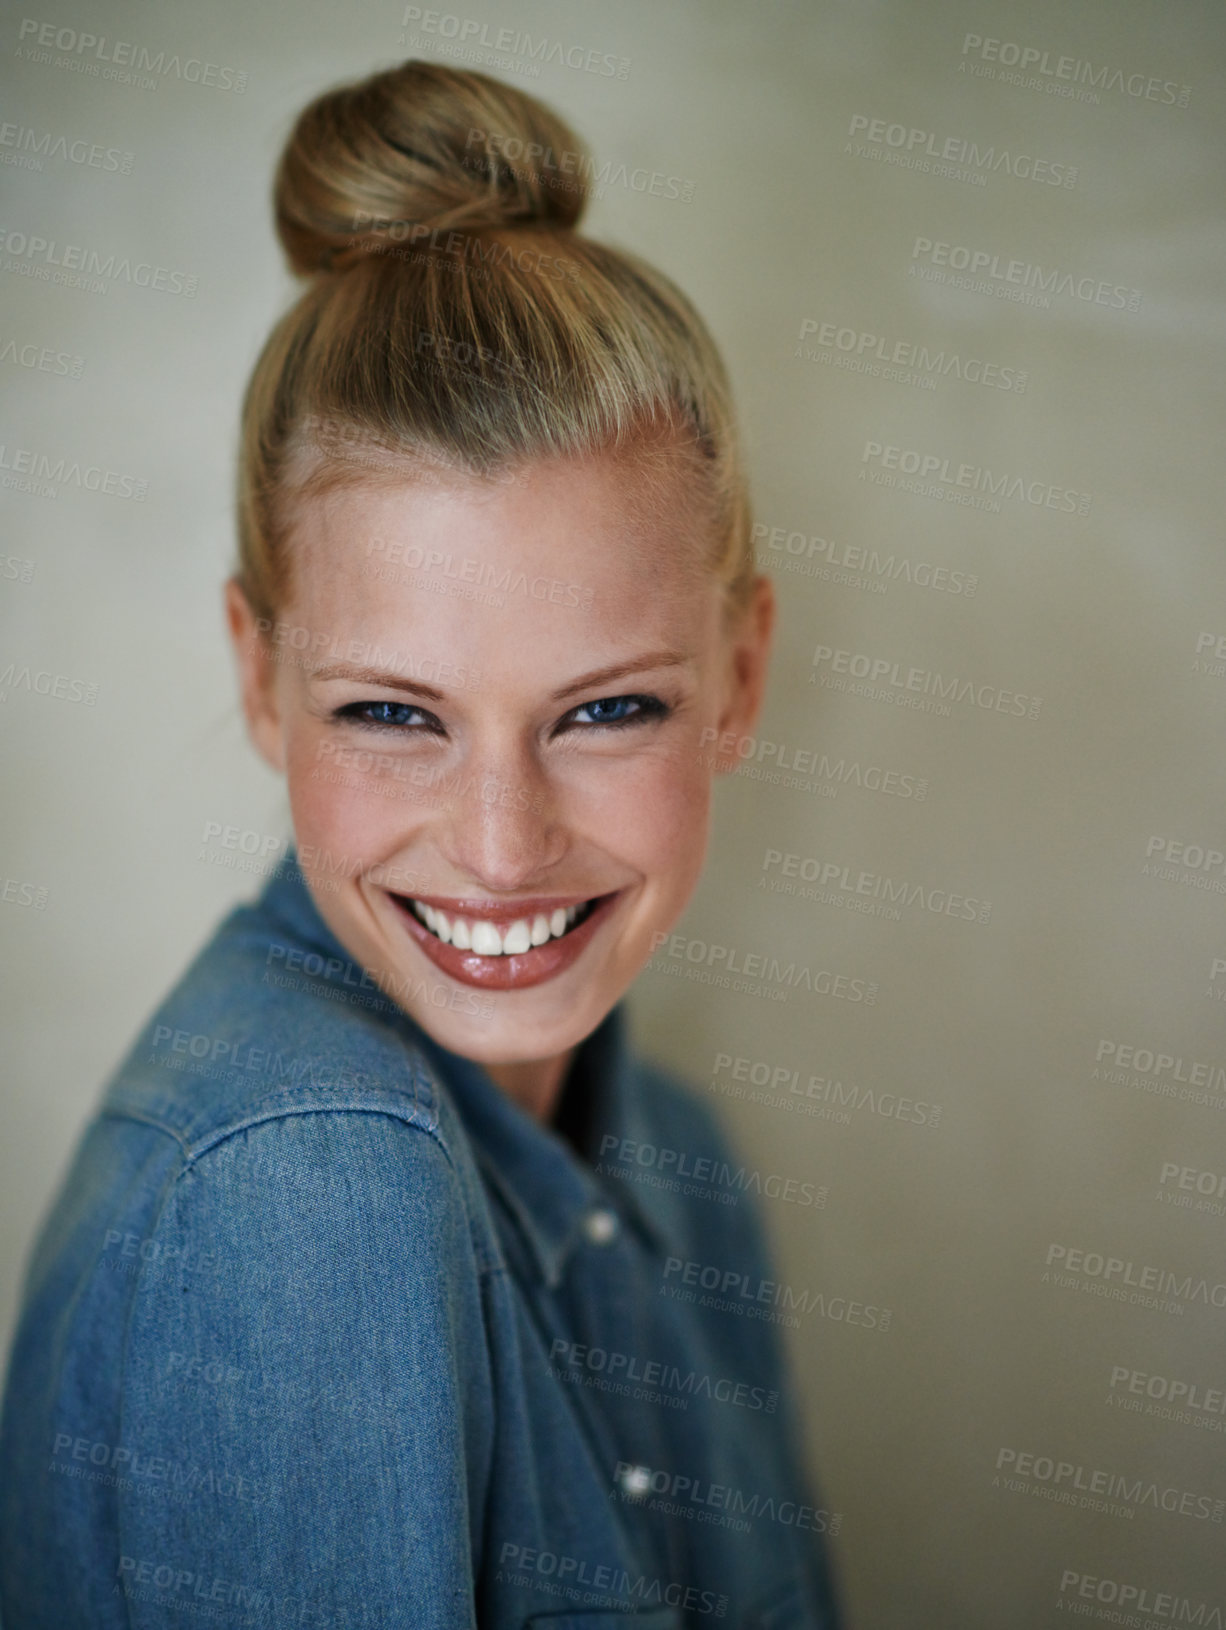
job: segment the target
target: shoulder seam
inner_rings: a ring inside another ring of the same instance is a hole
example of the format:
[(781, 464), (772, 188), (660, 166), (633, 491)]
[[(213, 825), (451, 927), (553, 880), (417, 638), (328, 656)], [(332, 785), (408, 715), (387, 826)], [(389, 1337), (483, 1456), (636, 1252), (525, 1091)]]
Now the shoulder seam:
[(446, 1143), (438, 1134), (438, 1121), (424, 1118), (416, 1104), (402, 1108), (392, 1104), (369, 1104), (355, 1103), (333, 1104), (302, 1104), (282, 1103), (254, 1110), (240, 1120), (229, 1121), (186, 1150), (184, 1171), (188, 1169), (202, 1156), (243, 1131), (276, 1120), (307, 1115), (357, 1114), (385, 1117), (416, 1128), (432, 1138), (454, 1170), (451, 1152)]
[[(176, 1119), (144, 1107), (135, 1093), (129, 1094), (113, 1083), (98, 1110), (99, 1118), (126, 1120), (158, 1129), (178, 1143), (188, 1164), (219, 1142), (250, 1125), (288, 1115), (317, 1112), (366, 1112), (387, 1115), (434, 1133), (440, 1125), (440, 1103), (435, 1082), (416, 1057), (408, 1056), (411, 1097), (406, 1090), (389, 1087), (379, 1078), (367, 1072), (338, 1071), (325, 1080), (309, 1080), (279, 1087), (253, 1103), (217, 1117), (210, 1127), (207, 1117), (198, 1133), (189, 1125), (181, 1126)], [(446, 1142), (439, 1136), (440, 1145), (446, 1150)]]
[(386, 1117), (415, 1127), (431, 1136), (454, 1169), (450, 1150), (438, 1132), (438, 1118), (424, 1119), (417, 1104), (401, 1108), (394, 1104), (332, 1103), (297, 1104), (282, 1102), (254, 1110), (240, 1120), (229, 1120), (197, 1142), (190, 1141), (178, 1130), (161, 1119), (134, 1108), (111, 1105), (101, 1107), (97, 1119), (127, 1121), (146, 1126), (163, 1134), (178, 1145), (184, 1160), (183, 1170), (189, 1169), (202, 1156), (240, 1132), (269, 1121), (311, 1114), (360, 1114)]
[(230, 1123), (218, 1130), (198, 1146), (185, 1150), (183, 1163), (167, 1190), (152, 1232), (156, 1233), (171, 1195), (186, 1174), (194, 1169), (203, 1156), (215, 1150), (241, 1132), (273, 1121), (308, 1115), (355, 1115), (390, 1119), (422, 1133), (437, 1146), (459, 1186), (459, 1198), (465, 1214), (478, 1272), (483, 1276), (506, 1273), (506, 1266), (482, 1244), (465, 1194), (462, 1176), (444, 1139), (439, 1135), (437, 1121), (429, 1122), (409, 1108), (399, 1110), (393, 1106), (348, 1104), (344, 1105), (282, 1106), (251, 1114), (240, 1123)]
[(105, 1103), (98, 1109), (97, 1120), (113, 1120), (134, 1122), (148, 1127), (163, 1134), (177, 1144), (186, 1161), (190, 1156), (188, 1142), (179, 1131), (160, 1119), (135, 1109), (121, 1108)]

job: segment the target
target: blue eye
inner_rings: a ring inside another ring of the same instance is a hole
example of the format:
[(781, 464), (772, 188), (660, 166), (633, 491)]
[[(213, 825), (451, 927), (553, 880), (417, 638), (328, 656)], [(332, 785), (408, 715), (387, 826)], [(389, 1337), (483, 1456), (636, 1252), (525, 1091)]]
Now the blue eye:
[[(370, 700), (351, 703), (338, 708), (333, 716), (338, 720), (351, 720), (359, 725), (412, 733), (444, 734), (444, 727), (434, 715), (412, 703), (388, 700)], [(672, 710), (659, 698), (653, 695), (634, 694), (597, 699), (573, 709), (565, 720), (586, 726), (610, 729), (644, 723), (667, 715)]]
[(337, 710), (336, 718), (352, 718), (358, 722), (380, 727), (403, 728), (423, 728), (434, 732), (442, 728), (437, 720), (418, 706), (405, 702), (380, 700), (351, 703)]
[[(646, 695), (627, 695), (598, 699), (582, 705), (573, 711), (572, 717), (580, 723), (589, 723), (600, 726), (622, 726), (664, 716), (668, 710), (665, 704), (657, 697)], [(578, 716), (588, 714), (586, 721)]]

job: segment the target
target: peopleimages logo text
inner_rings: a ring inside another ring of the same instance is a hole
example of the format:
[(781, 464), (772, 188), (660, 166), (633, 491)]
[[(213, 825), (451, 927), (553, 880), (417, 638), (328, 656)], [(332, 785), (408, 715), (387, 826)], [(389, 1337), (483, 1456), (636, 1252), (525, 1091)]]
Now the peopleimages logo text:
[(964, 36), (960, 55), (1039, 76), (1083, 86), (1094, 90), (1113, 91), (1128, 97), (1184, 107), (1190, 102), (1191, 88), (1186, 85), (1104, 63), (1051, 52), (1042, 48), (969, 32)]
[(0, 254), (12, 258), (0, 269), (68, 286), (87, 286), (91, 280), (99, 286), (93, 292), (104, 292), (109, 282), (126, 283), (192, 299), (197, 293), (198, 277), (145, 261), (133, 261), (130, 256), (102, 252), (81, 244), (61, 243), (53, 239), (0, 225)]
[(1088, 514), (1093, 501), (1092, 494), (1069, 489), (1009, 472), (955, 460), (941, 454), (896, 446), (870, 439), (865, 441), (860, 464), (881, 472), (896, 472), (904, 476), (915, 476), (920, 483), (929, 482), (943, 488), (984, 495), (993, 499), (1005, 499), (1083, 516)]
[(596, 75), (624, 80), (630, 76), (630, 58), (574, 43), (569, 43), (543, 36), (536, 38), (525, 32), (505, 26), (492, 31), (488, 22), (410, 5), (405, 7), (401, 21), (402, 28), (416, 27), (443, 40), (455, 41), (457, 46), (471, 50), (485, 50), (508, 56), (523, 56), (534, 64), (562, 66)]
[[(125, 77), (114, 74), (113, 70), (126, 69), (138, 74), (170, 77), (237, 94), (246, 91), (247, 75), (245, 71), (193, 57), (182, 58), (177, 52), (168, 57), (164, 49), (154, 53), (144, 45), (129, 41), (109, 40), (102, 36), (49, 22), (26, 18), (19, 24), (19, 39), (26, 44), (17, 51), (33, 60), (41, 60), (32, 53), (35, 46), (42, 52), (57, 51), (74, 60), (81, 70), (103, 77)], [(113, 71), (104, 73), (101, 64)]]
[(899, 151), (986, 173), (1002, 172), (1017, 179), (1072, 188), (1076, 186), (1078, 171), (1076, 167), (1022, 153), (1011, 153), (994, 145), (981, 146), (978, 141), (957, 136), (942, 136), (932, 131), (858, 114), (851, 117), (847, 134), (894, 151)]
[(1226, 1502), (1215, 1496), (1172, 1487), (1163, 1487), (1155, 1481), (1106, 1469), (1090, 1467), (1049, 1455), (1038, 1455), (1003, 1446), (996, 1456), (996, 1471), (1006, 1473), (1008, 1478), (1023, 1480), (1121, 1501), (1130, 1508), (1144, 1505), (1200, 1520), (1221, 1523), (1226, 1512)]
[(1167, 1267), (1155, 1264), (1141, 1264), (1101, 1252), (1054, 1243), (1048, 1249), (1045, 1261), (1048, 1272), (1043, 1276), (1058, 1284), (1090, 1281), (1110, 1286), (1130, 1287), (1143, 1292), (1152, 1292), (1184, 1302), (1197, 1302), (1219, 1309), (1226, 1309), (1226, 1282), (1211, 1283), (1190, 1273), (1182, 1275)]
[[(859, 372), (880, 372), (878, 364), (886, 367), (885, 378), (894, 378), (898, 369), (911, 370), (918, 376), (946, 377), (1023, 394), (1028, 386), (1028, 372), (972, 356), (963, 357), (957, 350), (931, 349), (926, 344), (892, 337), (834, 322), (805, 317), (801, 322), (793, 357), (822, 355), (836, 365)], [(755, 539), (766, 531), (755, 526)], [(906, 382), (910, 373), (898, 376)]]
[(914, 240), (908, 275), (928, 276), (937, 281), (945, 280), (947, 271), (964, 274), (967, 280), (983, 279), (985, 287), (998, 286), (991, 292), (1040, 296), (1049, 305), (1051, 295), (1065, 296), (1134, 313), (1140, 309), (1141, 290), (1092, 276), (1005, 256), (993, 251), (919, 236)]
[(678, 1408), (687, 1408), (690, 1398), (702, 1398), (772, 1414), (777, 1410), (779, 1394), (777, 1390), (727, 1377), (716, 1377), (693, 1370), (684, 1371), (678, 1366), (659, 1359), (642, 1359), (635, 1354), (578, 1343), (559, 1337), (552, 1341), (549, 1354), (550, 1365), (557, 1365), (557, 1372), (592, 1373), (615, 1391), (637, 1382), (644, 1390), (669, 1396)]
[[(914, 666), (908, 668), (893, 657), (833, 648), (819, 643), (814, 652), (809, 683), (821, 682), (835, 689), (846, 689), (855, 694), (886, 697), (892, 700), (902, 698), (917, 705), (937, 699), (936, 706), (944, 706), (944, 699), (970, 704), (983, 709), (1033, 719), (1039, 716), (1041, 698)], [(865, 682), (860, 685), (848, 685), (841, 675)], [(907, 697), (908, 692), (920, 693), (914, 697)]]
[(1202, 1598), (1197, 1600), (1169, 1591), (1153, 1591), (1149, 1587), (1081, 1572), (1076, 1569), (1065, 1569), (1061, 1576), (1060, 1593), (1110, 1607), (1113, 1611), (1106, 1616), (1109, 1622), (1139, 1625), (1142, 1621), (1132, 1615), (1147, 1614), (1147, 1622), (1154, 1619), (1201, 1627), (1205, 1630), (1226, 1624), (1222, 1608)]

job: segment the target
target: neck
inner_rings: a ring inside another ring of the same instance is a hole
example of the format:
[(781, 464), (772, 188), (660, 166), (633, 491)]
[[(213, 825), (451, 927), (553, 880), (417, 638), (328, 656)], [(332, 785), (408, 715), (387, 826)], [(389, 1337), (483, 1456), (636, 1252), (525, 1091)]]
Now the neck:
[(552, 1119), (568, 1071), (577, 1051), (577, 1046), (552, 1058), (500, 1064), (487, 1064), (483, 1066), (497, 1087), (539, 1121), (547, 1123)]

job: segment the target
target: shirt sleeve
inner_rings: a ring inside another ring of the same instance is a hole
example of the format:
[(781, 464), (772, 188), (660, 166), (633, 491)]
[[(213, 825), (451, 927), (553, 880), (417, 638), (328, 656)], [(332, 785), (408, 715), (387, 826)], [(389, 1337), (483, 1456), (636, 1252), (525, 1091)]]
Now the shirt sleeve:
[(164, 1207), (137, 1289), (123, 1366), (121, 1442), (128, 1453), (120, 1495), (117, 1581), (134, 1627), (198, 1626), (202, 1622), (466, 1630), (475, 1624), (472, 1558), (488, 1459), (490, 1395), (481, 1290), (462, 1193), (446, 1151), (431, 1132), (383, 1113), (326, 1110), (280, 1116), (230, 1135), (182, 1171)]

